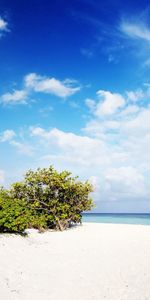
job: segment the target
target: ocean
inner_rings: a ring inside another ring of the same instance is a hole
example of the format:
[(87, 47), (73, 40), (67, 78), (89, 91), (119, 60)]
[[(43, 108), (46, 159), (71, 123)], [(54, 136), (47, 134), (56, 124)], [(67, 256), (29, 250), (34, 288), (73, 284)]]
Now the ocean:
[(83, 213), (83, 216), (82, 221), (85, 222), (100, 223), (104, 223), (123, 224), (133, 224), (146, 225), (150, 225), (150, 212), (149, 214), (143, 213), (142, 214), (140, 213), (133, 214), (121, 213), (113, 214), (115, 213)]

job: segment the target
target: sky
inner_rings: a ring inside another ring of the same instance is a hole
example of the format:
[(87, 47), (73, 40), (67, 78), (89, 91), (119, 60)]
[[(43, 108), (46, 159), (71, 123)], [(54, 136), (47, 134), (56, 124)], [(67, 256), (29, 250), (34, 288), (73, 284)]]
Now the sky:
[(150, 212), (150, 65), (150, 6), (149, 1), (89, 0), (57, 0), (53, 1), (45, 0), (0, 0), (0, 184), (7, 187), (13, 182), (21, 180), (28, 169), (53, 166), (59, 171), (66, 169), (79, 176), (83, 181), (90, 180), (94, 187), (95, 212), (115, 213), (137, 212)]

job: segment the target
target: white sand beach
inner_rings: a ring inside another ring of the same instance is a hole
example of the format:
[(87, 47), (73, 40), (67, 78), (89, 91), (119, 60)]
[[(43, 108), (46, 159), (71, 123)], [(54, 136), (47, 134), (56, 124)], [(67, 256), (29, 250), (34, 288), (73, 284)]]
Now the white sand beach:
[(61, 299), (66, 300), (99, 300), (103, 299), (108, 300), (150, 300), (150, 226), (134, 225), (104, 224), (98, 224), (84, 223), (83, 225), (63, 232), (47, 232), (41, 234), (34, 230), (30, 230), (29, 237), (24, 237), (12, 235), (0, 235), (0, 298), (3, 300), (57, 300)]

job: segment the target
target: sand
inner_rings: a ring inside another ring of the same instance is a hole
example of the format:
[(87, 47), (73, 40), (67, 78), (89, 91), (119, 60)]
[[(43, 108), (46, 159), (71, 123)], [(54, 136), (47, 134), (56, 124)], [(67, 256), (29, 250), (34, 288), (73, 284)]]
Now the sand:
[(48, 232), (41, 234), (34, 230), (29, 230), (29, 237), (24, 237), (12, 235), (0, 235), (0, 299), (5, 300), (64, 300), (99, 300), (103, 299), (108, 300), (150, 300), (150, 226), (134, 225), (104, 224), (98, 224), (84, 223), (83, 225), (64, 232)]

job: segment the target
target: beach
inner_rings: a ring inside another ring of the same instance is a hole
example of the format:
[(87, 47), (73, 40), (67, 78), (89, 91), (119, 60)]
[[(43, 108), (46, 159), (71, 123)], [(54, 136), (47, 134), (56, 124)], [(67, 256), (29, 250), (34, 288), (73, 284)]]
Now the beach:
[(30, 230), (27, 237), (17, 235), (3, 234), (0, 235), (0, 298), (4, 300), (60, 300), (78, 300), (99, 300), (103, 299), (108, 300), (150, 300), (150, 226), (139, 225), (105, 224), (83, 223), (83, 225), (61, 232), (51, 232), (39, 233), (35, 230)]

